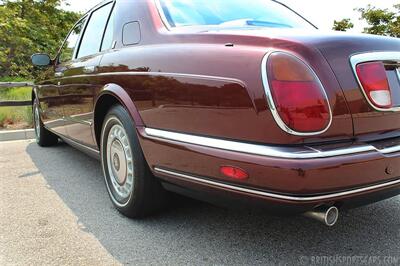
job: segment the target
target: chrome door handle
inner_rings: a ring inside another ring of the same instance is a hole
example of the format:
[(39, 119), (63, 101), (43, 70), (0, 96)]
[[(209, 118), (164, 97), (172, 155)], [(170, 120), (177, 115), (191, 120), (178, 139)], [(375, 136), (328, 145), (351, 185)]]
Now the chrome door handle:
[(87, 74), (94, 73), (96, 68), (95, 66), (87, 66), (83, 68), (83, 72)]

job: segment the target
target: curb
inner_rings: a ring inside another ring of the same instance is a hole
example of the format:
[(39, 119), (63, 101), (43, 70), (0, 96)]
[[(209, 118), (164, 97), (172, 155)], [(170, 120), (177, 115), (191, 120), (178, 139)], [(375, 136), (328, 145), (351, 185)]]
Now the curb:
[(34, 129), (26, 129), (24, 130), (3, 131), (0, 131), (0, 142), (5, 141), (25, 140), (35, 139), (35, 134)]

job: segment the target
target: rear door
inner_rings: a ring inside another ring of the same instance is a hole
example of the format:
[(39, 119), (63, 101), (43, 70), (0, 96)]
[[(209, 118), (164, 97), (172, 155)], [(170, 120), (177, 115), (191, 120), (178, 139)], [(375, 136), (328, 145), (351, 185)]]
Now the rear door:
[(102, 84), (98, 82), (97, 70), (103, 54), (101, 48), (106, 26), (113, 8), (113, 1), (106, 3), (94, 10), (90, 13), (84, 27), (84, 30), (72, 60), (65, 63), (61, 63), (58, 68), (58, 74), (60, 77), (60, 82), (59, 86), (60, 96), (64, 99), (64, 103), (63, 107), (66, 131), (69, 138), (84, 145), (95, 147), (96, 145), (92, 131), (94, 104), (94, 100), (96, 93), (100, 88)]

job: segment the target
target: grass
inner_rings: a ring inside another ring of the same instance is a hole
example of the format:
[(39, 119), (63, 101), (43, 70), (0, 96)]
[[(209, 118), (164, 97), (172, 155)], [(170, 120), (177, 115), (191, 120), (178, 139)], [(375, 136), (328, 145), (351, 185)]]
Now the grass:
[[(0, 128), (19, 128), (23, 127), (23, 128), (32, 126), (32, 108), (29, 106), (25, 106), (23, 107), (0, 107)], [(32, 88), (28, 87), (22, 87), (18, 88), (0, 88), (0, 101), (12, 100), (19, 101), (19, 100), (23, 101), (31, 99)]]
[(29, 81), (25, 78), (13, 77), (0, 77), (0, 82), (24, 82)]

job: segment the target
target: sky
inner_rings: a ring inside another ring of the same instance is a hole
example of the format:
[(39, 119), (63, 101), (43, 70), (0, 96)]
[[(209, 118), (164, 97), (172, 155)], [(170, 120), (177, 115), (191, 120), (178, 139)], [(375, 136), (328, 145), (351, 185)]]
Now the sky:
[[(361, 32), (366, 25), (361, 21), (359, 20), (360, 14), (356, 11), (353, 10), (356, 8), (365, 7), (369, 4), (381, 8), (391, 8), (395, 4), (399, 4), (400, 0), (382, 0), (378, 1), (370, 0), (280, 0), (309, 20), (322, 30), (329, 30), (332, 28), (334, 20), (340, 20), (344, 18), (351, 18), (355, 26), (352, 32)], [(102, 0), (68, 0), (70, 6), (64, 8), (71, 10), (84, 12), (86, 11), (101, 1)]]

